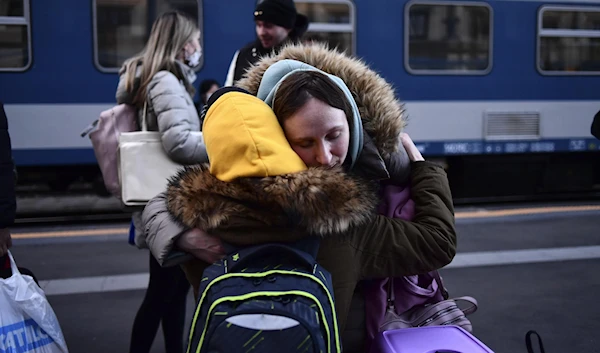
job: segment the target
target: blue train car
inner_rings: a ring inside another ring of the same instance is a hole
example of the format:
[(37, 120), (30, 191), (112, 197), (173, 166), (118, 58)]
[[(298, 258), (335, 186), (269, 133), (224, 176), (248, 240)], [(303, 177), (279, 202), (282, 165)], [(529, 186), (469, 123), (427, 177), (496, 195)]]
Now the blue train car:
[[(541, 181), (558, 190), (570, 183), (577, 189), (589, 188), (598, 183), (600, 143), (590, 135), (591, 119), (600, 108), (599, 80), (600, 68), (600, 1), (508, 0), (471, 1), (427, 0), (297, 0), (297, 9), (311, 18), (308, 36), (325, 40), (349, 53), (360, 57), (394, 85), (400, 98), (405, 101), (410, 120), (408, 131), (425, 155), (445, 159), (449, 164), (454, 187), (476, 193), (475, 181), (498, 175), (507, 178), (506, 169), (523, 168), (531, 172), (532, 186)], [(223, 83), (234, 51), (254, 37), (252, 14), (256, 2), (247, 0), (58, 0), (50, 2), (22, 0), (11, 0), (0, 4), (0, 100), (4, 103), (9, 119), (15, 159), (19, 169), (61, 187), (78, 177), (95, 178), (98, 172), (89, 139), (80, 137), (80, 131), (103, 111), (114, 105), (119, 68), (123, 61), (141, 49), (157, 13), (172, 8), (180, 9), (197, 18), (202, 32), (203, 61), (198, 73), (199, 79), (214, 78)], [(480, 192), (490, 189), (482, 184)], [(575, 173), (579, 177), (566, 180)]]

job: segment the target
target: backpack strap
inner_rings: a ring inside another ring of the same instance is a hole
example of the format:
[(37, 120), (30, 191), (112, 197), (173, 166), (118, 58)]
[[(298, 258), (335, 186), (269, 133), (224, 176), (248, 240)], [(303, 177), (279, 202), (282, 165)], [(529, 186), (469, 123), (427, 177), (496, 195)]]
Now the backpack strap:
[(95, 129), (99, 121), (99, 119), (97, 119), (94, 121), (83, 130), (80, 134), (80, 135), (82, 138), (86, 136), (92, 131)]
[(432, 272), (436, 282), (437, 282), (438, 288), (442, 293), (442, 295), (445, 300), (449, 299), (449, 294), (446, 288), (445, 288), (442, 280), (438, 270), (436, 270)]

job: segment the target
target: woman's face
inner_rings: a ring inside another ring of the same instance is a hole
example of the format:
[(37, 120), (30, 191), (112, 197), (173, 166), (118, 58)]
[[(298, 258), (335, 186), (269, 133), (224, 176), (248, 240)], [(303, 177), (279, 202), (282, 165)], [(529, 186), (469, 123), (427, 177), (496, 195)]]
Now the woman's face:
[(185, 55), (188, 56), (192, 55), (196, 52), (202, 53), (202, 49), (200, 45), (200, 33), (198, 30), (193, 36), (191, 40), (186, 43), (183, 49)]
[(314, 98), (310, 98), (300, 109), (284, 121), (283, 128), (287, 138), (292, 148), (309, 167), (320, 166), (335, 166), (343, 163), (347, 155), (350, 137), (348, 121), (343, 110), (332, 107)]

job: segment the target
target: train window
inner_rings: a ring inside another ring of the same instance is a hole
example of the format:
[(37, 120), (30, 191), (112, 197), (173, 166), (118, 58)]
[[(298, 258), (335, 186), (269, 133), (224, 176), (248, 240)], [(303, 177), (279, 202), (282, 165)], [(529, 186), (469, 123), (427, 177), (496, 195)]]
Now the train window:
[(32, 61), (31, 54), (31, 37), (29, 15), (29, 0), (4, 0), (0, 2), (0, 71), (24, 71), (28, 69)]
[(551, 75), (600, 75), (600, 8), (585, 8), (545, 6), (539, 10), (538, 25), (538, 50), (537, 65), (540, 73)]
[[(179, 10), (189, 15), (197, 21), (202, 32), (201, 14), (202, 8), (202, 0), (94, 0), (94, 22), (95, 64), (100, 71), (107, 72), (117, 72), (126, 59), (135, 55), (142, 50), (150, 33), (153, 22), (160, 13), (170, 10)], [(198, 70), (203, 66), (203, 55)], [(201, 33), (201, 46), (203, 43), (203, 37)]]
[(354, 54), (355, 50), (355, 11), (354, 4), (349, 0), (300, 0), (295, 1), (298, 12), (307, 16), (310, 22), (308, 30), (303, 39), (305, 41), (319, 41), (326, 42), (332, 47), (336, 47), (340, 50), (349, 54)]
[(492, 68), (492, 10), (487, 4), (471, 3), (428, 3), (413, 3), (407, 6), (405, 14), (405, 69), (412, 74), (487, 74)]

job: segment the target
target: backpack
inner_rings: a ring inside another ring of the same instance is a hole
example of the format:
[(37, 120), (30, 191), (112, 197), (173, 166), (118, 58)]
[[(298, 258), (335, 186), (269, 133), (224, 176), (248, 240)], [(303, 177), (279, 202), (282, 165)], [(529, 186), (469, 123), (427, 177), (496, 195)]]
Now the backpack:
[(288, 244), (268, 243), (231, 252), (222, 260), (208, 267), (204, 272), (199, 291), (200, 295), (191, 326), (187, 353), (246, 352), (258, 353), (265, 352), (296, 352), (341, 353), (341, 345), (335, 312), (331, 275), (315, 261), (316, 251), (308, 252)]
[(121, 189), (119, 181), (118, 170), (117, 152), (119, 144), (119, 135), (124, 132), (132, 132), (138, 130), (137, 123), (137, 111), (134, 106), (126, 104), (120, 104), (108, 110), (101, 112), (99, 119), (95, 121), (81, 133), (81, 138), (89, 135), (94, 151), (95, 156), (99, 165), (100, 169), (106, 189), (114, 196), (121, 200)]

